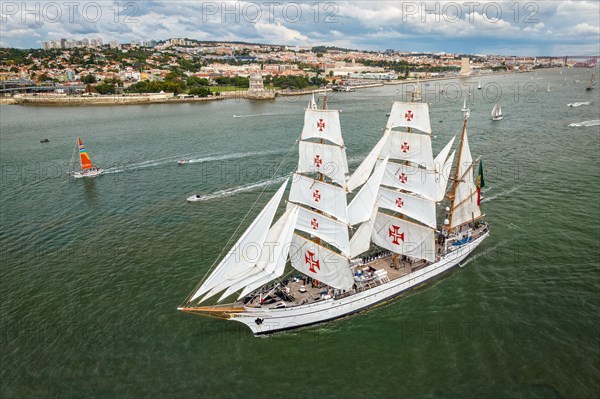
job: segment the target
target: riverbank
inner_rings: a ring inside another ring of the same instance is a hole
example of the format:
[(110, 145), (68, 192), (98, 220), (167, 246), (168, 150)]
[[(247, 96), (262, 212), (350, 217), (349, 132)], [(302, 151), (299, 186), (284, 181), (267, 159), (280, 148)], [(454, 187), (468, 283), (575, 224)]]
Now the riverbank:
[[(121, 95), (101, 95), (91, 96), (56, 94), (18, 94), (13, 97), (0, 98), (0, 104), (10, 104), (38, 106), (85, 106), (108, 105), (130, 105), (153, 104), (174, 104), (213, 101), (232, 99), (271, 100), (278, 95), (283, 97), (308, 95), (316, 91), (332, 91), (331, 87), (324, 89), (296, 90), (273, 90), (265, 90), (262, 96), (256, 93), (251, 93), (247, 90), (239, 90), (223, 91), (216, 95), (206, 97), (184, 96), (176, 96), (172, 93), (133, 94)], [(455, 76), (447, 77), (432, 77), (420, 79), (389, 81), (370, 84), (362, 84), (350, 86), (353, 90), (360, 89), (366, 89), (390, 85), (413, 85), (418, 82), (422, 83), (434, 81), (463, 79), (476, 77), (493, 76), (489, 75)]]

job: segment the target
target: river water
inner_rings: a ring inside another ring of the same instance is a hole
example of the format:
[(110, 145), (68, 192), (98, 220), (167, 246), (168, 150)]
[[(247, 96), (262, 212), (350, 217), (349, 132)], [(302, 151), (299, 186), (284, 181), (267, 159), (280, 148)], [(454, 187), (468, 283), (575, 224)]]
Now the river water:
[[(458, 270), (385, 306), (317, 327), (256, 338), (240, 324), (182, 314), (175, 310), (210, 267), (247, 213), (246, 226), (294, 166), (307, 96), (283, 98), (270, 102), (231, 100), (196, 104), (61, 108), (0, 105), (1, 200), (0, 225), (1, 397), (298, 397), (341, 398), (378, 397), (577, 398), (593, 396), (600, 388), (599, 301), (600, 139), (600, 90), (585, 91), (588, 69), (557, 69), (525, 74), (498, 75), (481, 78), (482, 90), (475, 89), (479, 78), (423, 83), (423, 100), (430, 102), (435, 154), (461, 127), (463, 98), (471, 87), (469, 133), (472, 152), (484, 160), (486, 183), (482, 207), (491, 226), (491, 235)], [(405, 95), (406, 86), (388, 86), (330, 95), (328, 108), (338, 108), (352, 172), (380, 137), (392, 102)], [(65, 176), (77, 136), (81, 136), (94, 163), (108, 171), (99, 178), (74, 180)], [(505, 118), (492, 123), (490, 113), (500, 91)], [(197, 193), (205, 200), (188, 205), (185, 197)], [(187, 166), (176, 165), (181, 157), (192, 160)], [(447, 84), (444, 96), (439, 93), (440, 84)], [(575, 108), (566, 104), (591, 102)]]

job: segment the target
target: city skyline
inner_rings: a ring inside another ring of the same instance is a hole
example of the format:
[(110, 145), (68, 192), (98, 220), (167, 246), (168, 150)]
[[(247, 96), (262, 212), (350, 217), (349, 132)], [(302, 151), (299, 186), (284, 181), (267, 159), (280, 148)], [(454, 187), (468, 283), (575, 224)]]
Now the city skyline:
[(295, 46), (335, 46), (361, 50), (382, 51), (389, 48), (401, 51), (441, 52), (469, 54), (493, 54), (525, 56), (597, 55), (600, 51), (600, 3), (588, 1), (500, 2), (353, 2), (342, 1), (319, 3), (287, 2), (163, 2), (86, 2), (2, 2), (0, 47), (41, 48), (43, 41), (92, 39), (101, 38), (105, 44), (115, 40), (122, 42), (158, 40), (180, 37), (203, 41), (237, 41)]

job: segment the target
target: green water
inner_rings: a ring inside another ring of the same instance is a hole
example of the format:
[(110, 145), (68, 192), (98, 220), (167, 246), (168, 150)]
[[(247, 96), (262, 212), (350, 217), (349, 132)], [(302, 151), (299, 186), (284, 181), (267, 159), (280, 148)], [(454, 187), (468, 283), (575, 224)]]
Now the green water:
[[(525, 74), (481, 78), (484, 88), (496, 82), (503, 92), (504, 121), (490, 121), (493, 93), (473, 90), (469, 128), (471, 150), (483, 157), (487, 172), (483, 208), (493, 232), (461, 268), (404, 298), (374, 310), (313, 328), (256, 339), (243, 325), (179, 313), (175, 309), (199, 281), (248, 211), (255, 216), (277, 187), (263, 182), (291, 171), (298, 155), (295, 149), (284, 159), (300, 134), (307, 97), (278, 99), (274, 102), (223, 101), (198, 104), (63, 108), (0, 106), (1, 205), (0, 221), (1, 397), (127, 397), (288, 397), (349, 398), (368, 397), (581, 398), (597, 396), (600, 389), (600, 273), (598, 244), (600, 212), (600, 126), (568, 127), (570, 123), (599, 119), (600, 90), (584, 91), (590, 70), (540, 71), (535, 79)], [(393, 86), (332, 95), (328, 106), (342, 109), (341, 119), (352, 170), (380, 138), (392, 101), (401, 95)], [(422, 91), (431, 108), (435, 154), (461, 127), (462, 98), (439, 98), (432, 83)], [(94, 163), (108, 171), (96, 179), (71, 180), (65, 175), (77, 135), (81, 135)], [(206, 201), (187, 205), (185, 198), (194, 193), (208, 196)], [(591, 105), (569, 108), (566, 104), (591, 100)], [(193, 159), (187, 166), (176, 165), (179, 158)], [(528, 84), (538, 85), (540, 91), (532, 94)], [(476, 78), (461, 82), (477, 85)]]

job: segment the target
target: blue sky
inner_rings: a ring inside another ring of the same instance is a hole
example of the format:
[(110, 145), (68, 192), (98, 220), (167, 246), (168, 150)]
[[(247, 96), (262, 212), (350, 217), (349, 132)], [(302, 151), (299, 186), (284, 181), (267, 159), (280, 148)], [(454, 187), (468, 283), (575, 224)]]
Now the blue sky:
[(301, 2), (217, 1), (213, 2), (185, 1), (48, 1), (27, 2), (2, 0), (1, 5), (0, 47), (40, 47), (41, 41), (65, 38), (102, 37), (105, 43), (115, 39), (121, 42), (182, 37), (203, 40), (242, 41), (307, 46), (324, 45), (371, 50), (394, 49), (404, 51), (421, 51), (478, 54), (531, 55), (596, 55), (600, 53), (600, 4), (599, 0), (555, 1), (521, 1), (497, 2), (475, 1), (361, 1)]

